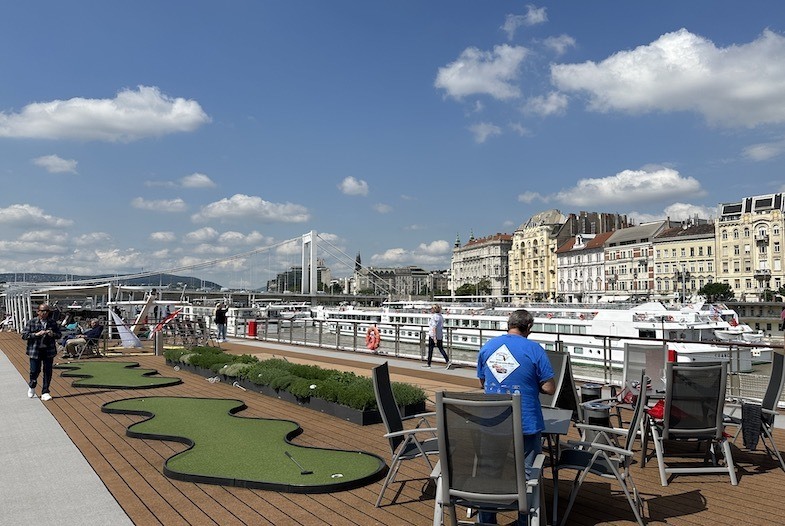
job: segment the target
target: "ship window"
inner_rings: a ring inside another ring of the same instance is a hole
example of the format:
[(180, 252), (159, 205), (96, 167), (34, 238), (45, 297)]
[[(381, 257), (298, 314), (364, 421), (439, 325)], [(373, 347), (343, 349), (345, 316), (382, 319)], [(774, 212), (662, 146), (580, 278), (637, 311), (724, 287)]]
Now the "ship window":
[(582, 355), (584, 351), (582, 347), (574, 347), (573, 349), (573, 353), (576, 354), (580, 354)]
[(644, 338), (655, 338), (656, 336), (655, 331), (652, 329), (640, 329), (639, 332), (639, 337)]

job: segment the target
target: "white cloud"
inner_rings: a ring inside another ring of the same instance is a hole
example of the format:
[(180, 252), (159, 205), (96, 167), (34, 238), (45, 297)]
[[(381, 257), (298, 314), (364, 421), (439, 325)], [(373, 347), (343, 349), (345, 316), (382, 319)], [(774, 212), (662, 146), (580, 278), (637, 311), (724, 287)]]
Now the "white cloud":
[(239, 220), (245, 222), (255, 221), (272, 222), (302, 223), (309, 220), (310, 216), (307, 208), (301, 205), (289, 203), (272, 203), (264, 200), (257, 196), (250, 196), (242, 194), (236, 194), (230, 198), (225, 198), (202, 207), (200, 212), (192, 216), (192, 220), (196, 222), (214, 220)]
[(188, 243), (203, 243), (207, 241), (211, 241), (216, 239), (219, 235), (218, 231), (211, 227), (206, 227), (187, 233), (184, 237), (184, 241)]
[(546, 47), (554, 51), (555, 55), (562, 55), (570, 48), (575, 47), (576, 43), (574, 38), (565, 34), (555, 37), (548, 37), (543, 42)]
[(437, 240), (430, 243), (421, 243), (418, 247), (418, 251), (421, 253), (431, 255), (442, 255), (447, 254), (452, 252), (452, 248), (451, 244), (444, 240)]
[(368, 183), (363, 180), (359, 180), (353, 177), (349, 176), (342, 180), (338, 187), (344, 195), (358, 195), (367, 196), (369, 191)]
[[(28, 258), (37, 258), (42, 255), (62, 255), (67, 253), (68, 249), (63, 245), (40, 239), (36, 241), (22, 239), (11, 241), (0, 240), (0, 253), (3, 253), (6, 259), (13, 255), (18, 256), (25, 256), (25, 260), (19, 263), (18, 269), (29, 272), (36, 271), (36, 267), (33, 263), (34, 259)], [(58, 272), (62, 272), (61, 268)], [(3, 264), (8, 264), (8, 261)]]
[(511, 130), (520, 136), (528, 136), (532, 133), (520, 123), (512, 123), (512, 122), (507, 125)]
[(491, 123), (477, 123), (468, 127), (474, 136), (475, 143), (484, 143), (488, 138), (502, 134), (501, 128)]
[(170, 231), (162, 231), (158, 232), (152, 232), (149, 237), (152, 241), (164, 243), (171, 243), (175, 241), (176, 237), (174, 233)]
[(96, 99), (76, 98), (29, 104), (19, 113), (0, 112), (0, 137), (51, 139), (95, 140), (113, 142), (126, 142), (148, 137), (156, 137), (172, 133), (193, 131), (210, 120), (197, 101), (180, 98), (172, 98), (161, 93), (158, 87), (139, 86), (136, 90), (125, 89), (117, 93), (114, 99)]
[(211, 180), (209, 176), (201, 173), (193, 173), (193, 174), (185, 176), (180, 179), (180, 183), (182, 187), (187, 188), (211, 188), (217, 185)]
[(187, 208), (185, 201), (179, 198), (168, 200), (147, 200), (141, 197), (137, 197), (131, 201), (131, 205), (135, 208), (145, 210), (163, 212), (184, 212)]
[(84, 234), (79, 236), (74, 239), (74, 244), (77, 246), (89, 246), (106, 244), (112, 240), (112, 238), (108, 233), (102, 232), (91, 232), (93, 233)]
[(547, 201), (547, 198), (536, 192), (528, 191), (518, 195), (518, 201), (526, 203), (531, 203), (535, 200)]
[(273, 239), (267, 237), (256, 231), (253, 231), (247, 234), (234, 231), (228, 231), (221, 234), (218, 238), (218, 243), (229, 245), (268, 245), (272, 243)]
[(67, 227), (72, 225), (74, 221), (55, 217), (45, 213), (38, 207), (27, 204), (13, 204), (6, 208), (0, 208), (0, 225), (6, 225), (24, 228), (40, 227), (59, 228)]
[(743, 155), (747, 158), (753, 161), (766, 161), (778, 157), (784, 153), (785, 153), (785, 140), (757, 144), (746, 147), (743, 151)]
[(552, 92), (545, 96), (537, 96), (528, 99), (522, 109), (524, 113), (540, 115), (543, 116), (564, 114), (568, 105), (568, 97), (562, 93), (556, 92)]
[(685, 195), (700, 196), (706, 194), (699, 182), (691, 177), (683, 177), (673, 169), (661, 167), (651, 167), (638, 170), (625, 170), (613, 176), (603, 178), (585, 179), (579, 181), (575, 187), (556, 193), (546, 198), (577, 207), (588, 206), (615, 205), (642, 202), (652, 203), (681, 197)]
[(672, 204), (667, 207), (660, 213), (650, 214), (637, 212), (633, 211), (626, 214), (630, 219), (634, 219), (638, 224), (653, 221), (663, 220), (667, 218), (673, 221), (683, 221), (692, 218), (696, 216), (700, 219), (708, 219), (715, 218), (718, 216), (716, 207), (708, 207), (677, 202)]
[(449, 265), (449, 256), (445, 253), (432, 254), (422, 250), (430, 246), (422, 244), (418, 251), (411, 251), (401, 248), (393, 248), (379, 254), (373, 254), (371, 257), (371, 263), (380, 266), (399, 266), (412, 265), (435, 266), (443, 266), (445, 267)]
[(634, 114), (653, 112), (691, 111), (702, 115), (709, 123), (718, 125), (752, 127), (764, 124), (785, 122), (785, 42), (785, 38), (767, 29), (759, 38), (747, 44), (718, 48), (709, 40), (682, 29), (661, 36), (658, 40), (630, 51), (619, 52), (598, 63), (590, 61), (580, 64), (551, 65), (551, 80), (561, 91), (585, 93), (588, 97), (588, 109), (599, 112), (618, 111)]
[(546, 7), (538, 8), (533, 5), (527, 5), (527, 13), (524, 15), (518, 15), (510, 14), (506, 15), (504, 24), (500, 27), (507, 35), (509, 40), (513, 39), (517, 30), (521, 27), (537, 25), (548, 21)]
[(64, 159), (56, 155), (46, 155), (33, 159), (33, 164), (43, 168), (51, 173), (70, 173), (77, 174), (77, 161), (70, 159)]
[(528, 54), (528, 50), (520, 46), (499, 45), (494, 47), (493, 52), (485, 52), (473, 47), (465, 49), (457, 60), (438, 70), (434, 86), (446, 91), (447, 96), (460, 100), (464, 97), (472, 95), (487, 95), (500, 100), (516, 99), (520, 94), (519, 88), (513, 83), (518, 77), (520, 65)]
[(381, 214), (386, 214), (392, 212), (393, 208), (390, 205), (382, 203), (377, 203), (373, 205), (373, 209), (377, 212)]

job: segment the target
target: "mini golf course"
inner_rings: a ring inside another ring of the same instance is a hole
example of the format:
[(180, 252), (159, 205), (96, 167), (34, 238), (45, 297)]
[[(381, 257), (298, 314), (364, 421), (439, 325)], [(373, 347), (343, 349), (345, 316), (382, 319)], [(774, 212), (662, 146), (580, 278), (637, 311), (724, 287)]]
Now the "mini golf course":
[(140, 415), (148, 418), (127, 428), (127, 436), (139, 438), (176, 441), (190, 445), (187, 450), (172, 456), (164, 463), (164, 473), (171, 478), (187, 481), (300, 493), (324, 493), (352, 489), (379, 480), (386, 474), (387, 466), (380, 457), (366, 452), (337, 450), (293, 445), (290, 440), (303, 432), (298, 423), (286, 420), (238, 417), (234, 414), (246, 408), (242, 401), (229, 399), (171, 397), (139, 397), (110, 402), (102, 406), (103, 412)]
[(68, 362), (55, 365), (54, 369), (66, 370), (60, 376), (65, 377), (71, 377), (82, 378), (73, 382), (73, 387), (128, 389), (144, 389), (170, 386), (182, 383), (181, 378), (171, 377), (153, 377), (158, 372), (153, 369), (145, 369), (139, 368), (139, 364), (135, 362), (83, 362)]

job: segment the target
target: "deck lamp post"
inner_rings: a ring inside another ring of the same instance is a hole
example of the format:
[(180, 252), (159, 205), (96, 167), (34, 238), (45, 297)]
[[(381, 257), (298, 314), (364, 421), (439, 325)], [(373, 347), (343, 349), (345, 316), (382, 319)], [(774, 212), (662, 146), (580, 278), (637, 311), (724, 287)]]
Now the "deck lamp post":
[(686, 283), (689, 278), (690, 280), (690, 272), (686, 270), (685, 265), (682, 265), (682, 271), (677, 270), (674, 275), (675, 279), (681, 282), (681, 303), (684, 304), (686, 300)]

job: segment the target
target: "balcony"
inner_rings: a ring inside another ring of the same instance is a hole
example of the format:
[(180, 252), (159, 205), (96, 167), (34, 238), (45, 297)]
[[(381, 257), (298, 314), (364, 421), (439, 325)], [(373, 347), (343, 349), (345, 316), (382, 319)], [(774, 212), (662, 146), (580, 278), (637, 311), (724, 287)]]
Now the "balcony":
[(754, 272), (754, 278), (758, 280), (770, 280), (771, 276), (771, 270), (769, 269), (756, 269)]
[(766, 233), (759, 233), (755, 235), (755, 241), (758, 243), (768, 243), (769, 241), (769, 235)]

